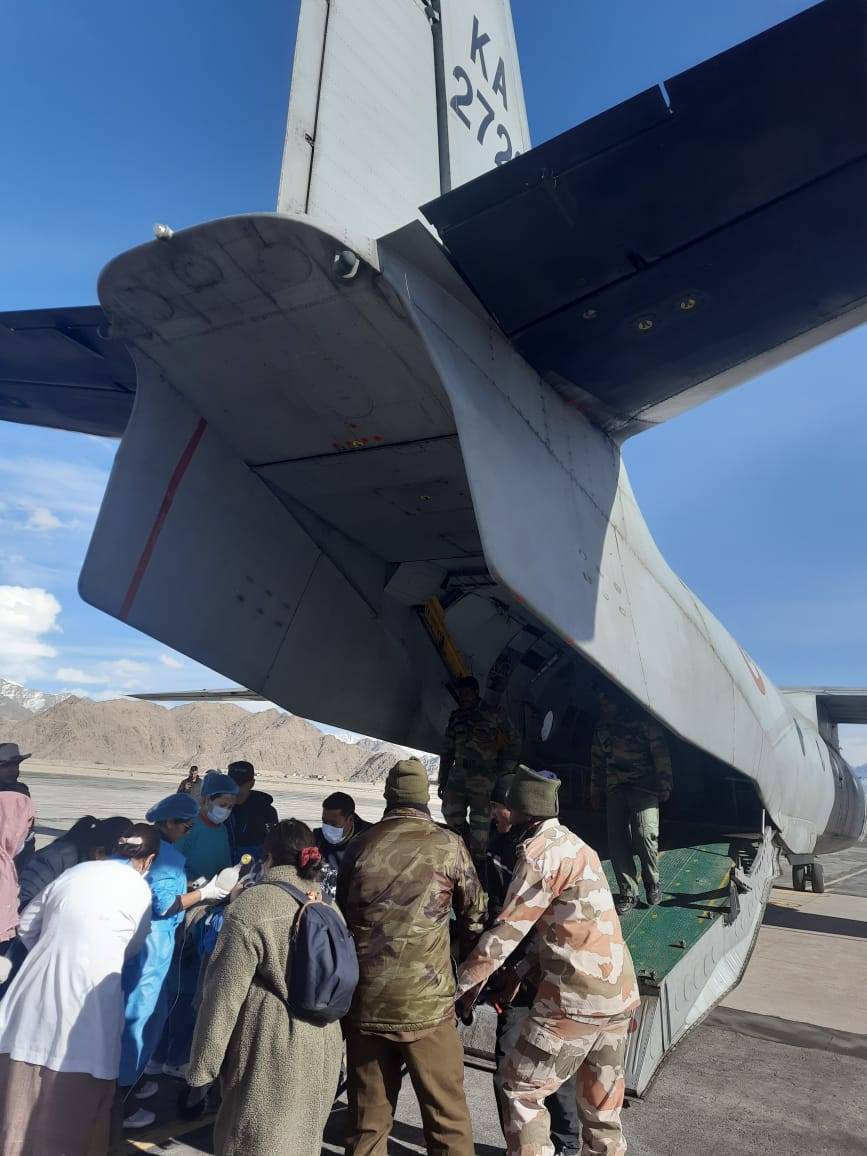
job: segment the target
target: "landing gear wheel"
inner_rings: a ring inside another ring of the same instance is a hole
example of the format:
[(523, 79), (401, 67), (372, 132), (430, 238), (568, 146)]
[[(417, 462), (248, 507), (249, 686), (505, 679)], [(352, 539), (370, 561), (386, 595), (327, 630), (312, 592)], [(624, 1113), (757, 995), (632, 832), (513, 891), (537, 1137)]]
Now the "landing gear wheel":
[(818, 861), (812, 864), (810, 875), (812, 891), (817, 894), (823, 894), (825, 890), (824, 867)]
[(803, 892), (806, 891), (807, 865), (802, 864), (792, 867), (792, 877), (794, 890)]

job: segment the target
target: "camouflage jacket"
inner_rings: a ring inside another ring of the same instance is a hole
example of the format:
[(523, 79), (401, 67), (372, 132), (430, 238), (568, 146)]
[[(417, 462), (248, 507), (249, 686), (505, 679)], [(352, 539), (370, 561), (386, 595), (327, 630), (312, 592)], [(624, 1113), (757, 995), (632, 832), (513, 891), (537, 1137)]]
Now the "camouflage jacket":
[(533, 1013), (594, 1023), (600, 1018), (620, 1016), (639, 1006), (639, 995), (633, 963), (624, 939), (607, 880), (596, 852), (554, 818), (537, 825), (520, 845), (513, 879), (501, 912), (490, 929), (485, 932), (458, 972), (458, 990), (461, 995), (483, 982), (530, 936), (526, 956), (514, 969), (524, 977), (534, 970), (539, 974)]
[(630, 786), (656, 793), (671, 793), (673, 784), (672, 768), (668, 742), (660, 726), (652, 720), (630, 719), (618, 719), (610, 721), (601, 720), (596, 727), (591, 756), (593, 791), (600, 792), (620, 786)]
[(493, 777), (515, 770), (521, 751), (520, 736), (513, 726), (495, 709), (481, 701), (473, 708), (459, 708), (452, 712), (448, 722), (441, 751), (441, 763), (440, 782), (446, 777), (452, 765), (462, 769), (487, 772)]
[(338, 873), (337, 900), (355, 940), (361, 976), (348, 1019), (354, 1025), (373, 1032), (411, 1031), (437, 1025), (454, 1014), (455, 982), (450, 950), (450, 917), (453, 909), (459, 934), (474, 940), (482, 930), (487, 902), (465, 843), (457, 834), (437, 825), (426, 813), (408, 806), (389, 811), (380, 822), (350, 842)]

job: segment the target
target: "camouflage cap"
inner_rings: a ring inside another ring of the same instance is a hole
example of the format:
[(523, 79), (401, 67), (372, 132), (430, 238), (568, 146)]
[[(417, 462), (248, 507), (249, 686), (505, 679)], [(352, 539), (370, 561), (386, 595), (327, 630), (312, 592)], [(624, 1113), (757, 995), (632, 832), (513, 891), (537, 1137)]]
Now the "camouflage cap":
[(426, 768), (419, 759), (412, 757), (395, 764), (388, 773), (385, 784), (384, 795), (386, 802), (393, 806), (404, 804), (428, 804), (430, 796), (430, 786)]
[(508, 807), (533, 818), (553, 818), (559, 814), (558, 794), (561, 781), (549, 771), (536, 771), (525, 765), (519, 765), (508, 798)]

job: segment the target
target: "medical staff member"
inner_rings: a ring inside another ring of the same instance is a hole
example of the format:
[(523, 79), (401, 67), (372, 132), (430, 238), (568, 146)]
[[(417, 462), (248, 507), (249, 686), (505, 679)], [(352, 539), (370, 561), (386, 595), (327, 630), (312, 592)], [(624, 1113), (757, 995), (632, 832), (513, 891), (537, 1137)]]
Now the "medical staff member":
[(0, 1006), (0, 1156), (50, 1155), (85, 1156), (107, 1152), (110, 1116), (119, 1064), (123, 1015), (121, 974), (125, 956), (136, 954), (145, 942), (150, 926), (151, 892), (144, 879), (160, 845), (156, 830), (145, 824), (137, 824), (118, 843), (110, 860), (83, 862), (65, 872), (39, 894), (20, 916), (19, 935), (29, 952)]
[[(163, 799), (147, 812), (147, 821), (156, 825), (160, 838), (159, 851), (146, 877), (152, 896), (151, 928), (142, 951), (125, 965), (123, 975), (125, 1010), (118, 1083), (125, 1104), (132, 1089), (138, 1082), (155, 1051), (167, 1019), (169, 1002), (166, 982), (174, 952), (176, 931), (184, 916), (184, 911), (200, 902), (225, 898), (228, 892), (213, 879), (199, 889), (187, 891), (186, 859), (174, 846), (188, 834), (199, 813), (199, 805), (190, 795), (176, 793)], [(140, 1108), (123, 1119), (124, 1128), (148, 1127), (156, 1119), (152, 1112)], [(159, 1089), (150, 1081), (137, 1091), (136, 1099), (147, 1099)]]
[(185, 857), (187, 878), (191, 880), (202, 878), (209, 879), (231, 864), (231, 849), (229, 835), (225, 826), (239, 793), (239, 786), (231, 777), (214, 770), (209, 770), (203, 779), (201, 803), (198, 814), (190, 830), (177, 844), (177, 850)]

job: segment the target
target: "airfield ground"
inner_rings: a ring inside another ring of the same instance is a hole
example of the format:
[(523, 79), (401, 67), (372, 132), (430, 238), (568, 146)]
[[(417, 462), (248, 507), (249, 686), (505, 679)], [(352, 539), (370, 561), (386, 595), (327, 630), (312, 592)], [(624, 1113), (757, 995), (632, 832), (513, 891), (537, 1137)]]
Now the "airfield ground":
[[(824, 896), (792, 892), (787, 874), (774, 891), (754, 956), (741, 985), (670, 1057), (644, 1100), (632, 1103), (624, 1115), (627, 1135), (634, 1156), (766, 1156), (867, 1156), (867, 845), (824, 859), (828, 891)], [(27, 764), (25, 778), (37, 803), (40, 843), (66, 829), (80, 814), (141, 816), (148, 806), (176, 786), (182, 774), (78, 768), (71, 772), (45, 764)], [(159, 1095), (147, 1103), (158, 1112), (158, 1124), (117, 1147), (115, 1154), (172, 1152), (172, 1156), (199, 1156), (213, 1151), (209, 1127), (177, 1124), (172, 1109), (181, 1084), (165, 1078)], [(489, 1072), (483, 1066), (466, 1068), (466, 1087), (474, 1124), (477, 1156), (497, 1156), (504, 1151), (495, 1111)], [(316, 821), (322, 797), (338, 785), (301, 779), (260, 784), (274, 794), (280, 815)], [(404, 1088), (389, 1153), (411, 1156), (425, 1151), (415, 1099), (409, 1088)], [(361, 815), (374, 820), (382, 811), (381, 786), (351, 785)], [(323, 1155), (341, 1153), (346, 1102), (338, 1102), (326, 1133)]]

